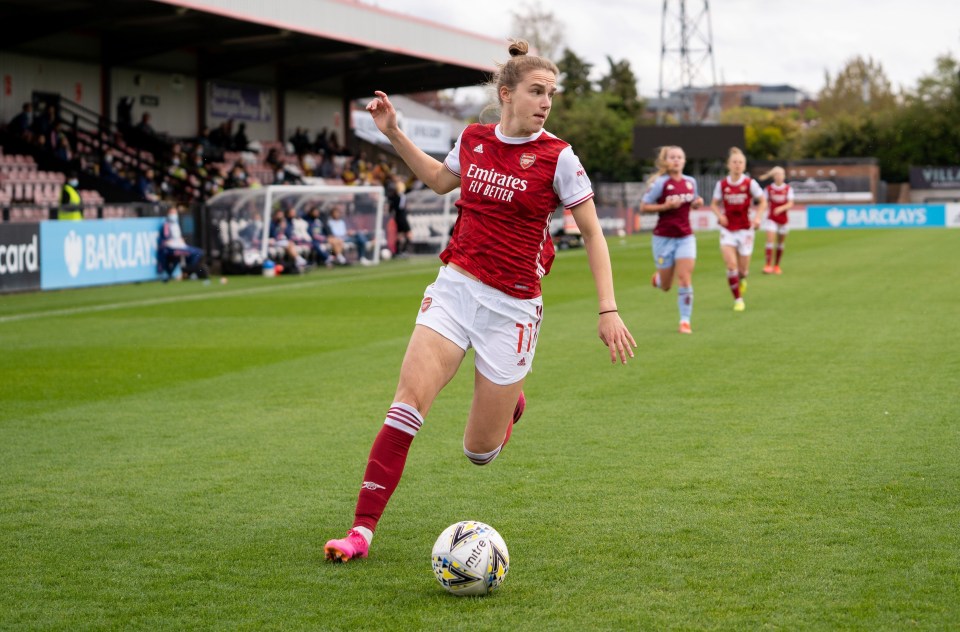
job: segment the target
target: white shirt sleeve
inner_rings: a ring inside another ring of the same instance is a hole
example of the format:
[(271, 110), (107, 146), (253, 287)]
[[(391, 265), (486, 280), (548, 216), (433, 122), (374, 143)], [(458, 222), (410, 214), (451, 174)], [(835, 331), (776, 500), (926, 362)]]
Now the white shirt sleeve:
[(566, 146), (559, 155), (553, 186), (561, 202), (565, 208), (570, 208), (590, 199), (594, 195), (591, 182), (580, 162), (570, 146)]
[(751, 197), (755, 199), (758, 198), (763, 197), (764, 193), (763, 190), (755, 179), (751, 178), (750, 191)]
[(463, 132), (460, 133), (453, 147), (445, 159), (443, 164), (450, 172), (459, 177), (461, 176), (461, 168), (459, 156)]
[(712, 199), (722, 202), (722, 190), (721, 186), (722, 180), (718, 181), (714, 188)]

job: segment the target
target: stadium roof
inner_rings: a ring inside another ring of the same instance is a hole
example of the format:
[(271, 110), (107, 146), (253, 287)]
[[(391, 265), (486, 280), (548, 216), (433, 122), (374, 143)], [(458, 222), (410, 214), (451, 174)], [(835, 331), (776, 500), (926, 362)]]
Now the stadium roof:
[(109, 67), (133, 67), (183, 73), (199, 77), (265, 82), (283, 89), (335, 92), (348, 99), (367, 96), (375, 89), (402, 94), (482, 84), (495, 68), (495, 62), (506, 56), (506, 42), (348, 0), (4, 0), (0, 5), (0, 48), (10, 51), (97, 63)]

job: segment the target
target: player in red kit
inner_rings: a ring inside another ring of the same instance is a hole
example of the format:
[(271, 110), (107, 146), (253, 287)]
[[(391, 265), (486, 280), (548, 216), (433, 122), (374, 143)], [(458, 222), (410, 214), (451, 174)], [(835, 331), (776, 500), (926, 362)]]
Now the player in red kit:
[(794, 201), (793, 189), (785, 181), (785, 170), (781, 167), (777, 166), (761, 177), (761, 181), (772, 177), (774, 181), (764, 189), (769, 214), (762, 224), (766, 234), (765, 263), (763, 270), (764, 274), (782, 274), (780, 266), (786, 237), (789, 232), (788, 211), (792, 208)]
[[(744, 311), (745, 304), (741, 294), (746, 291), (746, 281), (754, 245), (754, 231), (759, 225), (766, 206), (766, 201), (762, 190), (757, 182), (745, 174), (746, 162), (745, 156), (739, 148), (734, 147), (730, 149), (727, 163), (728, 176), (716, 184), (711, 203), (711, 209), (717, 217), (720, 227), (720, 240), (721, 250), (726, 267), (728, 283), (734, 298), (734, 311)], [(758, 200), (758, 207), (754, 217), (750, 216), (751, 207), (754, 200)]]
[(463, 449), (468, 459), (479, 466), (491, 462), (501, 451), (525, 408), (522, 384), (533, 362), (543, 311), (540, 279), (549, 272), (555, 254), (549, 229), (551, 217), (559, 205), (571, 209), (583, 237), (598, 296), (598, 334), (609, 350), (611, 362), (627, 362), (637, 344), (618, 314), (608, 249), (596, 214), (591, 183), (569, 145), (543, 129), (556, 91), (558, 69), (551, 61), (527, 55), (528, 43), (516, 40), (509, 47), (511, 59), (501, 66), (493, 80), (501, 109), (500, 124), (467, 126), (442, 164), (422, 151), (398, 128), (396, 111), (385, 93), (379, 91), (367, 107), (375, 122), (417, 177), (440, 195), (460, 187), (459, 214), (436, 281), (426, 289), (401, 368), (395, 397), (372, 447), (359, 494), (353, 524), (346, 537), (325, 543), (326, 558), (337, 562), (367, 556), (372, 534), (401, 476), (410, 446), (440, 390), (453, 378), (470, 346), (475, 349), (474, 396), (464, 432)]
[(673, 146), (661, 147), (655, 163), (657, 170), (648, 180), (648, 187), (641, 202), (641, 211), (658, 213), (658, 220), (653, 232), (652, 245), (656, 270), (652, 279), (653, 286), (666, 292), (670, 289), (675, 274), (678, 282), (677, 299), (680, 316), (679, 333), (692, 334), (691, 321), (693, 302), (692, 275), (696, 258), (696, 240), (689, 221), (689, 211), (702, 207), (703, 201), (697, 191), (697, 183), (692, 177), (684, 175), (685, 154), (681, 147)]

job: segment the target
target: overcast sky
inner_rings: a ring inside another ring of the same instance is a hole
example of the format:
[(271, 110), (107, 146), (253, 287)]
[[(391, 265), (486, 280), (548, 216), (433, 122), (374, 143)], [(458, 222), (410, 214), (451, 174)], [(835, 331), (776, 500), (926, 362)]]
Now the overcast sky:
[[(824, 72), (835, 76), (849, 58), (860, 55), (879, 61), (894, 87), (914, 88), (917, 78), (934, 70), (936, 57), (947, 52), (960, 59), (960, 0), (803, 0), (795, 3), (782, 0), (715, 0), (709, 3), (717, 81), (724, 83), (790, 84), (815, 96), (824, 84)], [(641, 96), (655, 96), (659, 85), (662, 0), (540, 0), (540, 7), (552, 12), (564, 27), (567, 48), (594, 65), (596, 75), (608, 70), (607, 55), (616, 61), (627, 59), (638, 78)], [(367, 4), (497, 38), (512, 36), (513, 14), (535, 4), (536, 0), (479, 0), (366, 0)], [(688, 15), (703, 11), (703, 0), (686, 0)], [(679, 7), (679, 1), (670, 0), (669, 5)], [(704, 83), (709, 84), (709, 65)]]

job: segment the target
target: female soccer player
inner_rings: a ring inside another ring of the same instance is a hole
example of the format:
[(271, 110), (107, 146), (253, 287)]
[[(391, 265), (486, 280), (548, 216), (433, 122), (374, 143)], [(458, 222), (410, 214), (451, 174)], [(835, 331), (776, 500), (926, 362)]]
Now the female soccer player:
[(778, 165), (762, 176), (761, 181), (773, 177), (773, 182), (764, 189), (769, 211), (767, 217), (764, 221), (763, 228), (766, 232), (765, 265), (762, 271), (766, 274), (782, 274), (780, 266), (786, 237), (789, 232), (788, 219), (788, 211), (793, 207), (794, 195), (792, 188), (785, 181), (785, 170)]
[(682, 175), (685, 164), (685, 154), (682, 148), (675, 146), (665, 146), (660, 149), (655, 165), (657, 170), (648, 180), (649, 187), (642, 199), (641, 211), (659, 214), (652, 241), (654, 261), (657, 269), (652, 278), (652, 285), (666, 292), (670, 290), (675, 273), (678, 281), (678, 307), (680, 316), (679, 333), (692, 334), (691, 321), (693, 302), (692, 275), (696, 258), (696, 240), (689, 221), (689, 211), (703, 206), (703, 200), (698, 194), (696, 181), (690, 176)]
[(549, 271), (554, 254), (549, 228), (551, 215), (559, 204), (571, 209), (583, 235), (598, 297), (599, 337), (609, 349), (611, 362), (627, 362), (637, 344), (618, 314), (608, 249), (596, 213), (591, 184), (570, 145), (543, 129), (556, 91), (558, 69), (551, 61), (528, 55), (527, 41), (512, 41), (509, 50), (511, 59), (501, 66), (493, 80), (501, 109), (500, 123), (468, 125), (442, 164), (419, 149), (398, 127), (396, 111), (385, 93), (377, 91), (367, 107), (375, 122), (418, 178), (440, 195), (460, 187), (459, 214), (448, 247), (439, 255), (443, 263), (436, 281), (426, 289), (402, 365), (394, 402), (372, 447), (357, 502), (353, 526), (343, 539), (330, 540), (325, 546), (326, 558), (338, 562), (367, 556), (372, 534), (401, 476), (409, 448), (439, 391), (453, 378), (470, 346), (476, 350), (473, 402), (464, 431), (463, 452), (472, 463), (485, 466), (499, 454), (526, 405), (521, 387), (533, 361), (543, 311), (540, 279)]
[[(742, 151), (736, 147), (730, 149), (727, 163), (728, 176), (716, 184), (711, 203), (711, 209), (717, 217), (720, 227), (720, 240), (721, 250), (727, 270), (728, 283), (734, 298), (734, 311), (744, 311), (745, 304), (741, 294), (746, 291), (746, 282), (749, 272), (749, 266), (754, 244), (754, 231), (759, 225), (766, 207), (766, 202), (762, 190), (757, 182), (745, 174), (746, 160)], [(758, 207), (753, 219), (750, 216), (751, 205), (754, 199), (758, 200)]]

